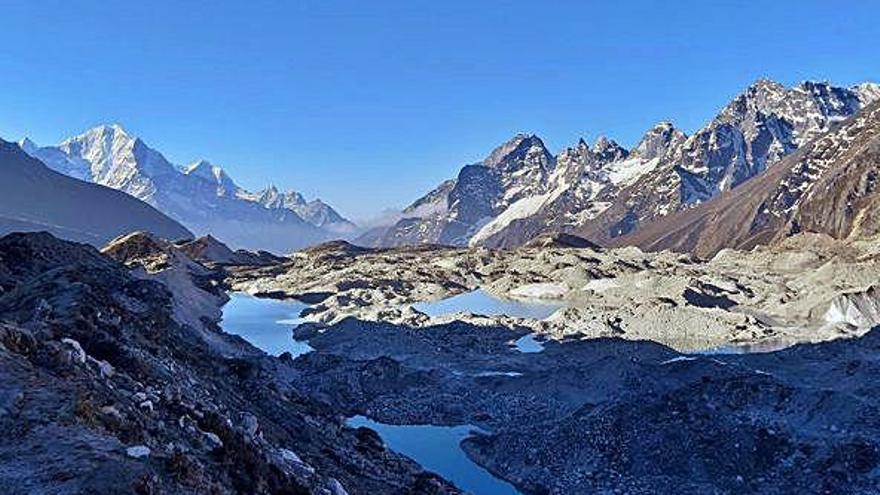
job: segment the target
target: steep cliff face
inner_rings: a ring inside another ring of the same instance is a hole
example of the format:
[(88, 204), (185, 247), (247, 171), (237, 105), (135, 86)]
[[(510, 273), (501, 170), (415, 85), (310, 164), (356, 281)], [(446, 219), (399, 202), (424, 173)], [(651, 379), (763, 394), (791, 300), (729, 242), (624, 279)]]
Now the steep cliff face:
[(403, 218), (388, 228), (379, 236), (372, 235), (366, 244), (377, 246), (392, 246), (439, 243), (453, 245), (466, 245), (475, 232), (511, 205), (524, 198), (545, 192), (547, 182), (555, 167), (555, 160), (538, 137), (533, 135), (519, 134), (494, 150), (481, 162), (463, 167), (455, 180), (446, 181), (429, 193), (416, 201), (402, 212)]
[(590, 222), (616, 202), (619, 192), (656, 168), (661, 158), (681, 144), (686, 138), (685, 134), (667, 122), (662, 122), (648, 130), (633, 151), (628, 151), (612, 140), (602, 137), (591, 147), (582, 140), (574, 147), (565, 149), (559, 154), (555, 171), (548, 179), (545, 193), (527, 197), (512, 205), (471, 237), (470, 244), (494, 247), (510, 247), (523, 245), (536, 236), (548, 233), (570, 231)]
[(711, 122), (668, 153), (653, 170), (619, 194), (619, 199), (593, 221), (576, 229), (579, 234), (608, 243), (616, 237), (628, 234), (653, 221), (705, 202), (724, 192), (738, 188), (764, 173), (785, 157), (829, 130), (836, 124), (848, 118), (878, 98), (875, 85), (866, 84), (850, 88), (836, 87), (826, 83), (806, 82), (790, 89), (768, 80), (760, 80), (748, 88), (723, 109)]

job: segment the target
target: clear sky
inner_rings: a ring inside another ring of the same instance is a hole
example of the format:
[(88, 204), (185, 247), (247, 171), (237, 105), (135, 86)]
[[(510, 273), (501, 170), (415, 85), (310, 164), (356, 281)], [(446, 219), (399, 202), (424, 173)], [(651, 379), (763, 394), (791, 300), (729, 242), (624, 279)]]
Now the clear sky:
[(41, 144), (51, 144), (102, 122), (119, 122), (178, 164), (204, 158), (225, 167), (242, 186), (253, 189), (272, 183), (323, 198), (356, 220), (408, 203), (518, 131), (537, 132), (554, 152), (583, 136), (591, 141), (603, 133), (630, 147), (655, 121), (670, 120), (689, 133), (700, 126), (733, 96), (759, 76), (790, 84), (806, 79), (825, 79), (844, 85), (880, 79), (880, 1), (776, 1), (416, 1), (152, 1), (0, 1), (0, 137), (16, 140), (26, 135)]

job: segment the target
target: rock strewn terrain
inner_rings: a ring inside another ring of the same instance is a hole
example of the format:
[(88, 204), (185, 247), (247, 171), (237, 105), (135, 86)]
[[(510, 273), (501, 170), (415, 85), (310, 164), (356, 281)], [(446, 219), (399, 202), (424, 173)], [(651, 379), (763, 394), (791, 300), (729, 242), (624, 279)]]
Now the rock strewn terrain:
[[(880, 264), (873, 241), (847, 244), (824, 236), (802, 235), (774, 248), (762, 248), (751, 252), (725, 251), (709, 261), (669, 252), (645, 253), (635, 248), (609, 249), (556, 247), (542, 242), (538, 247), (503, 250), (436, 248), (372, 250), (341, 243), (323, 245), (292, 255), (288, 261), (269, 267), (232, 267), (228, 281), (234, 289), (259, 294), (302, 298), (315, 305), (308, 310), (307, 320), (321, 324), (333, 324), (349, 316), (375, 321), (380, 320), (418, 326), (440, 323), (454, 319), (525, 327), (552, 338), (617, 336), (629, 339), (651, 339), (682, 350), (711, 348), (731, 344), (813, 341), (860, 334), (879, 322), (868, 306), (879, 303), (867, 292), (880, 274)], [(471, 314), (432, 318), (409, 307), (416, 302), (440, 299), (479, 288), (504, 298), (542, 298), (566, 305), (545, 321), (500, 317), (482, 318)]]
[(182, 274), (201, 275), (187, 258), (168, 244), (141, 233), (117, 241), (107, 250), (129, 268), (87, 246), (57, 240), (47, 234), (13, 234), (0, 239), (0, 429), (0, 491), (7, 493), (283, 493), (457, 493), (456, 488), (388, 450), (371, 433), (344, 428), (338, 409), (313, 401), (290, 383), (295, 372), (287, 360), (269, 357), (240, 339), (211, 329), (216, 313), (202, 314), (203, 328), (195, 328), (192, 318), (199, 307), (178, 299), (180, 287), (206, 290), (205, 300), (224, 298), (196, 275), (187, 283)]
[(364, 414), (383, 422), (398, 424), (474, 424), (487, 432), (467, 438), (461, 445), (472, 459), (530, 494), (608, 493), (661, 494), (752, 493), (875, 493), (880, 487), (880, 406), (875, 376), (880, 369), (880, 328), (861, 338), (798, 346), (770, 354), (684, 356), (656, 343), (605, 339), (546, 342), (541, 353), (520, 353), (510, 343), (525, 332), (497, 326), (482, 326), (459, 322), (418, 328), (346, 319), (309, 340), (316, 351), (297, 359), (299, 385), (352, 414)]

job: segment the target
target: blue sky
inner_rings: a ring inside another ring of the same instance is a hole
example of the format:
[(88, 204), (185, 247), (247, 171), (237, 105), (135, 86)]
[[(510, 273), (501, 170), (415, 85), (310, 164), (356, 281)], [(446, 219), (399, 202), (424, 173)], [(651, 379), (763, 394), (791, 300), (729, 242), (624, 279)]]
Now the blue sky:
[(243, 187), (258, 188), (270, 182), (323, 198), (354, 219), (364, 219), (388, 207), (405, 205), (518, 131), (535, 132), (555, 151), (584, 137), (591, 141), (603, 133), (629, 146), (657, 121), (669, 120), (689, 132), (699, 127), (733, 96), (759, 76), (790, 84), (806, 79), (825, 79), (844, 85), (880, 79), (879, 2), (747, 2), (701, 1), (531, 2), (451, 1), (178, 2), (0, 1), (0, 63), (2, 67), (0, 137), (16, 140), (26, 135), (46, 145), (102, 122), (119, 122), (178, 164), (203, 157), (224, 166)]

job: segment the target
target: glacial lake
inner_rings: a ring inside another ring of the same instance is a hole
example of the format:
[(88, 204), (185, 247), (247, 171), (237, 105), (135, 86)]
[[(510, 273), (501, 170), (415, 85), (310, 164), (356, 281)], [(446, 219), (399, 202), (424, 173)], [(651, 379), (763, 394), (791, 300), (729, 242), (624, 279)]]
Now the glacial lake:
[(428, 470), (436, 473), (453, 482), (460, 488), (475, 495), (515, 495), (519, 493), (512, 485), (494, 476), (469, 459), (459, 445), (475, 428), (471, 426), (461, 426), (447, 427), (428, 425), (390, 425), (377, 422), (363, 416), (354, 416), (347, 421), (348, 425), (354, 427), (367, 427), (377, 432), (389, 448), (411, 458)]
[(300, 323), (300, 312), (308, 306), (295, 300), (279, 300), (255, 297), (244, 293), (229, 293), (230, 300), (223, 308), (223, 317), (220, 325), (227, 333), (239, 335), (268, 354), (277, 356), (284, 352), (290, 352), (294, 358), (307, 352), (314, 350), (306, 343), (293, 340), (292, 329)]
[(437, 301), (416, 303), (412, 305), (413, 308), (432, 317), (453, 314), (459, 312), (470, 313), (489, 316), (502, 315), (540, 320), (547, 318), (564, 305), (558, 302), (539, 300), (524, 300), (504, 299), (492, 295), (482, 289), (478, 289), (467, 293), (461, 294)]

